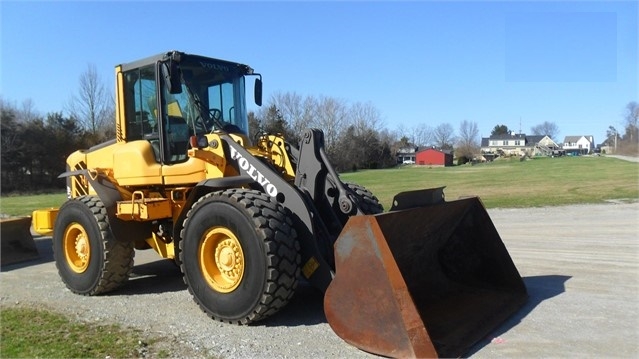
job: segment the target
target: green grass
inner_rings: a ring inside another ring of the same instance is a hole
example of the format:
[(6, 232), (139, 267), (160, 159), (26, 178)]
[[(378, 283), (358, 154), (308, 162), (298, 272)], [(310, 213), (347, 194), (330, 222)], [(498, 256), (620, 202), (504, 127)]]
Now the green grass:
[[(46, 310), (23, 307), (8, 307), (2, 306), (0, 310), (0, 320), (2, 327), (2, 336), (0, 342), (0, 357), (6, 358), (137, 358), (149, 353), (149, 345), (154, 343), (146, 343), (138, 331), (124, 329), (116, 325), (93, 325), (71, 321), (66, 316)], [(169, 357), (168, 353), (163, 351), (152, 354), (162, 357)]]
[(476, 195), (480, 197), (487, 208), (503, 207), (512, 208), (550, 206), (591, 203), (600, 203), (611, 199), (639, 200), (639, 164), (613, 158), (584, 156), (580, 157), (536, 158), (520, 162), (518, 158), (481, 164), (446, 167), (409, 166), (385, 170), (372, 170), (341, 174), (342, 180), (360, 184), (372, 191), (380, 200), (386, 209), (390, 208), (393, 196), (399, 192), (420, 189), (446, 186), (445, 195), (448, 200), (469, 195)]
[(60, 193), (33, 195), (18, 195), (4, 196), (0, 197), (0, 213), (15, 216), (24, 216), (31, 215), (31, 212), (36, 209), (42, 209), (52, 207), (58, 207), (62, 205), (67, 198), (66, 193), (61, 192)]

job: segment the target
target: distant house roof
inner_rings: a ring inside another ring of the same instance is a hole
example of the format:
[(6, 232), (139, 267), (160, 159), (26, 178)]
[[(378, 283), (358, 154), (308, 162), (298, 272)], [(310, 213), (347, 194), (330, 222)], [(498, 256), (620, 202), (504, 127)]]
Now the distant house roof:
[(584, 136), (565, 136), (564, 141), (564, 143), (574, 143), (576, 142)]
[(575, 143), (577, 142), (583, 137), (587, 140), (592, 143), (594, 140), (592, 135), (582, 135), (580, 136), (566, 136), (564, 140), (564, 143)]
[(532, 135), (530, 136), (526, 136), (526, 142), (531, 144), (535, 144), (540, 142), (540, 141), (546, 137), (546, 135)]
[(507, 134), (492, 135), (488, 138), (491, 140), (499, 140), (518, 139), (525, 139), (527, 135), (523, 134), (513, 134), (509, 133)]
[(425, 148), (418, 151), (419, 152), (434, 151), (446, 154), (447, 155), (452, 155), (453, 151), (449, 150), (444, 150), (433, 147), (428, 147), (430, 148)]
[(414, 147), (413, 146), (409, 147), (403, 147), (398, 149), (398, 153), (414, 153), (418, 151), (418, 147)]
[(524, 134), (502, 134), (504, 135), (499, 135), (488, 137), (483, 137), (481, 140), (481, 147), (490, 147), (490, 141), (511, 140), (516, 140), (523, 139), (525, 140), (524, 144), (528, 146), (532, 146), (538, 144), (547, 137), (553, 143), (555, 143), (551, 138), (546, 135), (530, 135), (528, 136)]

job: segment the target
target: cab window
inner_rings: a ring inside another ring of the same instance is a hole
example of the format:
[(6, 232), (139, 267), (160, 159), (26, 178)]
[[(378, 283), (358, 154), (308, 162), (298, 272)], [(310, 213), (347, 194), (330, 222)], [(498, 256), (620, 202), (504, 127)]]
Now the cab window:
[(155, 94), (156, 89), (155, 72), (155, 66), (151, 65), (142, 68), (129, 71), (124, 73), (125, 99), (126, 127), (126, 137), (127, 141), (142, 139), (157, 131), (157, 100)]

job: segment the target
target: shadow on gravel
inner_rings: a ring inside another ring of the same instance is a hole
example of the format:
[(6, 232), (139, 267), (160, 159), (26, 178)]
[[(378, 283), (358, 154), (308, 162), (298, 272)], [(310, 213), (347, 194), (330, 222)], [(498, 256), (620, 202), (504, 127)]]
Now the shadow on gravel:
[(540, 276), (524, 277), (523, 279), (528, 291), (529, 298), (525, 305), (516, 313), (494, 331), (486, 338), (473, 346), (466, 356), (467, 357), (472, 355), (491, 342), (491, 340), (507, 332), (518, 324), (542, 302), (559, 295), (565, 292), (565, 283), (572, 277), (560, 275), (549, 275), (545, 276)]
[(179, 268), (172, 260), (162, 259), (156, 261), (134, 266), (128, 282), (122, 288), (106, 295), (132, 295), (158, 293), (173, 292), (186, 290), (187, 288), (182, 279), (182, 275)]
[(53, 262), (52, 238), (40, 236), (41, 237), (34, 236), (35, 245), (39, 255), (38, 259), (31, 260), (8, 265), (6, 266), (0, 266), (0, 271), (4, 272), (8, 272), (10, 271), (50, 262)]
[(282, 310), (271, 317), (256, 324), (269, 327), (290, 326), (301, 326), (321, 324), (327, 322), (323, 308), (323, 293), (306, 282), (300, 282), (294, 296), (291, 300)]
[[(294, 296), (289, 304), (274, 316), (255, 324), (269, 327), (286, 326), (300, 326), (327, 323), (323, 308), (323, 294), (306, 282), (301, 282)], [(525, 305), (516, 313), (484, 339), (470, 349), (466, 356), (470, 356), (491, 342), (493, 338), (502, 335), (518, 324), (542, 302), (565, 292), (565, 283), (572, 277), (559, 275), (551, 275), (547, 276), (535, 276), (523, 278), (528, 290), (529, 298)]]

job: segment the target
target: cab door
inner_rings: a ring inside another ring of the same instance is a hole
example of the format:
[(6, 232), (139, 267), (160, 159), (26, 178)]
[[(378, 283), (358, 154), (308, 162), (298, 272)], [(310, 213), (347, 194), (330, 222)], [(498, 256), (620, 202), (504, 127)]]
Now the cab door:
[(161, 175), (161, 167), (160, 142), (156, 108), (153, 104), (157, 87), (155, 65), (150, 65), (123, 72), (120, 66), (116, 67), (116, 73), (118, 93), (117, 107), (116, 138), (118, 145), (113, 153), (113, 175), (120, 185), (136, 186), (141, 185), (158, 185), (163, 183)]

